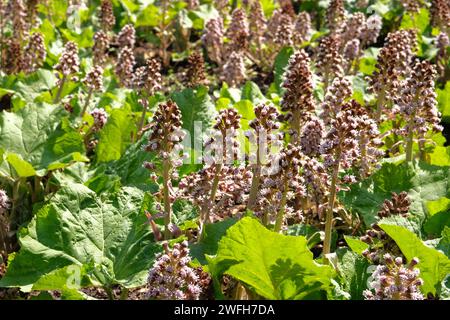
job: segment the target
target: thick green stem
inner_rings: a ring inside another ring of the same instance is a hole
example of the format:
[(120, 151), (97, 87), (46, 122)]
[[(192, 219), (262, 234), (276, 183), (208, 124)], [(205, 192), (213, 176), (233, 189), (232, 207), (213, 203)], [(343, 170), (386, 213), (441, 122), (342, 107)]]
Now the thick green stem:
[[(393, 134), (392, 135), (393, 143), (394, 145), (399, 142), (399, 137), (397, 133), (397, 129), (399, 129), (401, 124), (401, 119), (397, 120), (393, 120), (392, 123)], [(397, 148), (392, 148), (392, 152), (395, 153)]]
[(252, 210), (256, 202), (257, 194), (259, 190), (259, 187), (261, 175), (261, 167), (257, 166), (254, 171), (251, 186), (247, 207), (247, 209)]
[(145, 123), (146, 117), (147, 108), (148, 108), (147, 104), (144, 104), (143, 107), (143, 109), (140, 121), (138, 126), (137, 135), (137, 139), (139, 139), (141, 134), (141, 132), (143, 128)]
[(129, 291), (127, 288), (122, 287), (121, 295), (120, 296), (120, 300), (126, 300), (128, 299), (128, 295)]
[(410, 130), (407, 137), (406, 154), (406, 160), (407, 162), (411, 162), (412, 161), (413, 149), (413, 132), (414, 131)]
[(420, 160), (425, 161), (426, 161), (426, 159), (425, 144), (424, 140), (420, 139), (419, 142), (419, 150)]
[[(325, 227), (325, 236), (323, 246), (323, 260), (324, 264), (328, 264), (328, 260), (326, 255), (330, 253), (331, 249), (332, 226), (333, 220), (333, 214), (336, 197), (336, 188), (339, 170), (339, 162), (337, 162), (333, 169), (330, 193), (329, 198), (328, 208), (326, 216)], [(336, 159), (340, 159), (340, 150), (338, 150)]]
[(170, 239), (171, 237), (171, 231), (169, 230), (169, 226), (171, 222), (172, 216), (171, 218), (171, 213), (170, 190), (170, 175), (171, 163), (170, 158), (167, 158), (163, 160), (163, 191), (164, 213), (164, 220), (165, 228), (164, 235), (165, 239)]
[(279, 210), (277, 214), (276, 221), (274, 228), (275, 233), (276, 232), (280, 232), (281, 230), (282, 225), (285, 211), (285, 208), (287, 200), (288, 186), (289, 180), (286, 176), (284, 179), (284, 187), (280, 204), (280, 206)]
[(13, 184), (12, 195), (12, 205), (10, 217), (9, 221), (11, 228), (12, 226), (13, 220), (15, 219), (17, 208), (17, 203), (19, 199), (19, 190), (21, 181), (20, 177), (19, 179), (15, 180)]
[(110, 286), (108, 286), (104, 287), (104, 288), (107, 294), (109, 300), (115, 300), (114, 297), (112, 290)]
[(324, 73), (323, 82), (323, 94), (325, 98), (328, 88), (330, 79), (329, 81), (329, 73), (328, 68), (327, 68)]
[(38, 201), (40, 199), (41, 191), (41, 178), (39, 176), (35, 176), (34, 179), (34, 189), (35, 201)]
[(65, 83), (67, 78), (66, 79), (66, 75), (65, 74), (61, 80), (60, 86), (59, 87), (57, 93), (53, 102), (55, 104), (59, 102), (63, 89)]
[(259, 53), (257, 53), (259, 65), (263, 64), (264, 60), (264, 57), (262, 49), (261, 41), (260, 37), (258, 37), (257, 42), (257, 52)]
[(382, 113), (384, 104), (385, 102), (385, 93), (383, 88), (382, 88), (378, 96), (377, 103), (377, 107), (376, 112), (375, 119), (379, 124), (381, 117)]
[(406, 148), (406, 160), (407, 162), (411, 162), (413, 157), (413, 143), (414, 133), (413, 129), (414, 123), (415, 114), (412, 114), (408, 126), (408, 132)]
[(88, 145), (90, 137), (91, 137), (94, 132), (93, 127), (94, 129), (94, 124), (86, 133), (83, 138), (84, 144), (86, 149), (88, 149)]
[[(210, 201), (209, 201), (211, 208), (215, 200), (215, 199), (217, 191), (220, 178), (220, 174), (222, 170), (222, 164), (216, 164), (216, 170), (214, 179), (211, 191)], [(209, 210), (208, 212), (208, 219), (206, 219), (208, 222), (209, 218)]]
[(93, 90), (93, 88), (90, 88), (88, 92), (88, 93), (84, 106), (80, 115), (81, 118), (83, 118), (83, 117), (86, 112), (89, 105), (90, 100), (92, 96)]
[(293, 113), (291, 123), (291, 129), (295, 132), (295, 136), (293, 140), (292, 138), (292, 142), (293, 144), (298, 146), (300, 142), (300, 135), (301, 121), (301, 117), (300, 110), (295, 110)]
[(222, 164), (216, 164), (215, 167), (215, 173), (210, 195), (207, 206), (204, 206), (203, 211), (201, 215), (200, 228), (200, 239), (204, 238), (205, 225), (210, 222), (210, 212), (213, 208), (220, 178), (220, 174), (222, 170)]
[[(413, 157), (413, 150), (414, 132), (413, 127), (414, 129), (414, 125), (416, 114), (416, 110), (414, 109), (412, 113), (408, 122), (408, 132), (406, 150), (406, 160), (407, 162), (411, 162)], [(421, 90), (418, 90), (415, 95), (413, 100), (413, 104), (417, 102), (421, 94)]]
[(252, 210), (256, 202), (257, 196), (259, 189), (261, 175), (261, 171), (260, 150), (260, 145), (259, 136), (258, 138), (257, 146), (256, 163), (253, 172), (252, 182), (247, 205), (247, 209)]
[(8, 242), (9, 244), (7, 233), (7, 226), (8, 222), (6, 220), (3, 224), (0, 220), (0, 259), (2, 253), (6, 255), (8, 252), (9, 246)]
[(263, 217), (263, 221), (262, 222), (264, 226), (268, 227), (269, 223), (269, 212), (267, 208), (264, 209)]
[(166, 16), (168, 9), (169, 2), (166, 0), (161, 3), (162, 10), (160, 26), (160, 40), (161, 44), (160, 45), (161, 55), (163, 62), (163, 67), (167, 67), (169, 63), (169, 58), (167, 50), (168, 46), (168, 39), (166, 30), (168, 26), (166, 23)]
[(4, 23), (3, 15), (1, 13), (0, 15), (0, 27), (1, 25), (0, 32), (0, 71), (4, 66), (3, 55), (3, 51), (4, 45), (3, 47), (4, 31), (4, 27), (3, 23)]
[(45, 186), (44, 191), (44, 195), (46, 195), (50, 193), (51, 181), (52, 176), (52, 172), (51, 170), (48, 174), (48, 177), (47, 177)]

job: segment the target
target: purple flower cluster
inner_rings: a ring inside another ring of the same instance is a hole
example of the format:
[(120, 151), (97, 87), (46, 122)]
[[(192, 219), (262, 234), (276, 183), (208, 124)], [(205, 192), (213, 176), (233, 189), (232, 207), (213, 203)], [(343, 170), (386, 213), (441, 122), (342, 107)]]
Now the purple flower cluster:
[(96, 108), (90, 112), (91, 115), (94, 119), (94, 123), (92, 127), (92, 131), (95, 132), (97, 132), (101, 130), (105, 125), (107, 121), (108, 117), (108, 116), (104, 109), (102, 108)]
[(188, 244), (186, 240), (185, 242), (175, 244), (171, 250), (167, 243), (163, 243), (164, 253), (160, 254), (149, 272), (148, 279), (148, 296), (150, 299), (169, 300), (198, 300), (203, 289), (199, 284), (199, 276), (194, 268), (189, 267), (190, 260)]
[(387, 254), (384, 257), (384, 264), (378, 265), (372, 276), (373, 280), (369, 284), (369, 290), (364, 291), (365, 300), (423, 300), (424, 297), (419, 288), (423, 285), (423, 280), (419, 277), (420, 273), (420, 270), (414, 267), (419, 263), (419, 258), (413, 258), (408, 265), (404, 266), (402, 257), (397, 257), (394, 259), (391, 255)]
[(55, 65), (54, 69), (62, 73), (63, 76), (68, 76), (76, 74), (79, 72), (80, 63), (78, 53), (78, 45), (74, 42), (70, 41), (66, 43), (66, 44), (57, 64)]

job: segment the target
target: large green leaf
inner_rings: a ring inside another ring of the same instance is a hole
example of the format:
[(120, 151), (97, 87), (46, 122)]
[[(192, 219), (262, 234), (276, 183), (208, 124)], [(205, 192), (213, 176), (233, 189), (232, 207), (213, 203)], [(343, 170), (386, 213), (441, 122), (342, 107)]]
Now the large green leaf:
[(329, 292), (334, 271), (331, 267), (319, 264), (314, 261), (312, 252), (308, 250), (306, 238), (301, 236), (287, 236), (270, 231), (253, 218), (245, 217), (226, 231), (226, 235), (220, 240), (216, 257), (208, 259), (216, 279), (222, 274), (228, 274), (241, 281), (257, 294), (268, 299), (312, 299), (324, 298), (324, 293)]
[(444, 197), (434, 201), (430, 201), (426, 203), (426, 207), (429, 215), (424, 225), (424, 229), (427, 234), (431, 236), (439, 236), (445, 227), (450, 227), (450, 198)]
[[(73, 162), (80, 161), (88, 161), (83, 155), (84, 149), (82, 137), (77, 131), (70, 127), (66, 118), (67, 112), (62, 108), (46, 104), (38, 105), (33, 104), (25, 107), (14, 113), (4, 111), (0, 115), (0, 132), (2, 139), (0, 139), (0, 148), (9, 154), (16, 154), (8, 159), (9, 163), (13, 168), (17, 168), (26, 166), (21, 160), (25, 161), (35, 169), (37, 175), (43, 175), (49, 170), (61, 168)], [(12, 172), (5, 162), (0, 169), (0, 173), (9, 176), (20, 175), (24, 172), (18, 169), (17, 173)], [(27, 169), (25, 175), (31, 175), (31, 169)]]
[(267, 100), (256, 83), (249, 81), (247, 81), (243, 87), (242, 89), (241, 96), (241, 100), (249, 100), (255, 105), (266, 101)]
[[(157, 191), (158, 186), (151, 182), (149, 176), (150, 172), (142, 166), (145, 161), (153, 161), (155, 156), (153, 153), (146, 152), (143, 147), (148, 141), (148, 133), (142, 136), (140, 140), (133, 144), (129, 145), (121, 158), (116, 161), (113, 161), (98, 167), (97, 172), (92, 179), (103, 184), (107, 183), (111, 179), (120, 179), (122, 185), (127, 186), (133, 186), (145, 191), (149, 190), (153, 191)], [(90, 184), (94, 182), (92, 180), (87, 182)]]
[(277, 93), (281, 94), (283, 90), (281, 86), (283, 81), (284, 81), (284, 74), (288, 65), (290, 57), (293, 54), (294, 50), (292, 47), (284, 47), (278, 54), (275, 59), (274, 66), (274, 77), (275, 77), (274, 81)]
[(430, 164), (440, 166), (450, 166), (450, 147), (438, 146), (436, 146), (433, 150), (433, 152), (429, 154), (430, 160)]
[(450, 227), (444, 227), (444, 228), (441, 235), (442, 236), (439, 241), (437, 245), (437, 249), (442, 251), (446, 256), (450, 258)]
[(52, 71), (43, 69), (39, 69), (34, 73), (18, 80), (12, 87), (15, 92), (13, 99), (13, 106), (17, 109), (23, 106), (27, 103), (31, 103), (40, 97), (40, 101), (45, 101), (50, 102), (51, 98), (48, 93), (48, 91), (55, 87), (56, 81), (56, 77)]
[(130, 144), (132, 133), (136, 131), (136, 126), (132, 118), (132, 113), (124, 109), (113, 109), (104, 128), (100, 131), (99, 142), (96, 149), (97, 161), (100, 162), (107, 162), (120, 159), (126, 148)]
[(219, 13), (212, 4), (203, 4), (188, 13), (189, 18), (192, 20), (194, 29), (202, 30), (207, 22), (211, 19), (215, 19), (219, 17)]
[[(119, 283), (127, 287), (134, 287), (145, 283), (147, 272), (154, 259), (154, 255), (160, 248), (159, 244), (154, 243), (145, 216), (139, 213), (143, 196), (143, 192), (133, 188), (125, 188), (114, 194), (105, 194), (100, 198), (91, 190), (81, 184), (72, 184), (61, 189), (39, 210), (28, 226), (20, 231), (19, 240), (21, 249), (8, 267), (7, 273), (0, 281), (0, 286), (29, 286), (35, 283), (43, 277), (51, 275), (56, 276), (55, 287), (60, 285), (62, 272), (56, 270), (72, 265), (82, 266), (90, 265), (92, 270), (92, 280), (104, 284), (110, 284)], [(49, 287), (48, 277), (46, 281), (41, 280), (40, 285)]]
[(438, 290), (440, 289), (441, 282), (450, 272), (450, 260), (441, 252), (433, 248), (426, 246), (415, 234), (403, 227), (395, 225), (384, 224), (380, 224), (380, 226), (396, 243), (408, 261), (415, 257), (419, 258), (420, 262), (417, 267), (420, 269), (420, 277), (424, 280), (424, 284), (422, 288), (423, 293), (426, 294), (430, 292), (434, 294)]
[(338, 261), (338, 270), (344, 281), (344, 288), (351, 296), (351, 300), (363, 300), (363, 292), (367, 287), (367, 280), (371, 274), (369, 271), (369, 263), (367, 259), (356, 253), (345, 249), (340, 249), (337, 251)]
[(421, 8), (419, 12), (411, 14), (413, 15), (407, 14), (403, 15), (401, 24), (400, 29), (407, 29), (414, 28), (418, 29), (419, 33), (419, 35), (423, 33), (426, 29), (430, 27), (430, 16), (429, 11), (425, 8)]
[(172, 96), (173, 100), (176, 102), (180, 109), (182, 114), (183, 128), (189, 132), (193, 139), (195, 136), (194, 127), (196, 122), (200, 122), (204, 130), (210, 127), (214, 118), (215, 112), (215, 107), (208, 93), (208, 87), (201, 86), (195, 89), (187, 88), (180, 92), (175, 92)]
[(351, 250), (356, 253), (361, 255), (363, 251), (367, 249), (370, 246), (357, 238), (349, 236), (344, 236), (346, 242)]
[(137, 17), (135, 26), (137, 27), (146, 26), (153, 27), (157, 26), (160, 20), (161, 20), (161, 16), (158, 9), (155, 5), (151, 4), (144, 9), (140, 11)]
[(237, 219), (231, 218), (216, 223), (210, 224), (205, 225), (205, 229), (203, 238), (197, 243), (192, 245), (190, 248), (191, 256), (199, 260), (200, 264), (207, 264), (205, 256), (208, 255), (214, 255), (217, 253), (218, 245), (219, 241), (225, 234), (227, 230), (237, 222)]
[(377, 221), (377, 213), (384, 200), (391, 198), (391, 192), (396, 192), (407, 191), (408, 195), (411, 200), (410, 212), (411, 220), (420, 225), (426, 217), (426, 213), (424, 207), (426, 201), (435, 200), (450, 194), (449, 178), (450, 172), (448, 167), (434, 166), (421, 162), (409, 165), (403, 164), (384, 163), (381, 169), (374, 174), (369, 178), (360, 183), (353, 185), (350, 191), (340, 193), (339, 197), (348, 209), (353, 210), (361, 214), (367, 226)]
[(436, 89), (437, 94), (438, 106), (439, 110), (442, 114), (442, 118), (444, 122), (450, 122), (450, 81), (447, 81), (447, 82), (444, 89)]

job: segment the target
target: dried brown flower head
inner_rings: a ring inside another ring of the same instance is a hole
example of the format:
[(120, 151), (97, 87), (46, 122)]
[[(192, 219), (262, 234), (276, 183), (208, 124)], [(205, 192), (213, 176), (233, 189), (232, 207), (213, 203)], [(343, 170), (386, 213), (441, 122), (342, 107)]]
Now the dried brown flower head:
[(408, 197), (408, 193), (404, 191), (398, 194), (392, 191), (392, 199), (390, 200), (386, 199), (382, 205), (381, 209), (378, 212), (378, 216), (381, 218), (388, 217), (394, 215), (400, 215), (404, 217), (408, 216), (409, 208), (411, 202)]
[(379, 53), (377, 59), (376, 69), (369, 79), (369, 84), (368, 91), (377, 95), (377, 109), (376, 120), (379, 121), (383, 112), (386, 112), (386, 102), (392, 101), (397, 97), (401, 79), (409, 72), (414, 49), (416, 45), (416, 31), (412, 29), (410, 30), (401, 30), (388, 34), (386, 43)]
[(450, 28), (450, 2), (449, 4), (447, 0), (433, 0), (431, 3), (430, 13), (431, 15), (431, 22), (434, 27), (437, 27), (441, 29), (441, 31), (448, 31)]
[(149, 128), (151, 132), (148, 139), (149, 143), (145, 146), (145, 150), (149, 152), (158, 152), (160, 157), (163, 159), (169, 159), (170, 154), (184, 137), (184, 133), (182, 129), (181, 113), (177, 104), (170, 100), (165, 103), (160, 103), (154, 114)]
[(159, 62), (155, 59), (147, 59), (145, 66), (137, 68), (133, 75), (133, 83), (134, 87), (141, 90), (145, 90), (147, 95), (151, 96), (154, 95), (157, 91), (161, 90), (162, 77), (160, 72), (161, 66)]
[(440, 123), (440, 114), (437, 108), (437, 96), (434, 87), (434, 83), (436, 75), (436, 71), (434, 65), (427, 61), (419, 61), (417, 58), (413, 65), (410, 77), (403, 81), (401, 87), (400, 94), (396, 101), (398, 107), (394, 111), (404, 118), (406, 125), (397, 132), (406, 137), (406, 157), (409, 162), (412, 158), (412, 145), (415, 136), (418, 140), (420, 153), (423, 153), (426, 141), (426, 134), (431, 130), (438, 132), (443, 129)]
[(312, 73), (310, 69), (310, 59), (307, 53), (303, 50), (298, 50), (291, 57), (285, 75), (285, 79), (282, 86), (285, 90), (281, 104), (281, 110), (287, 112), (287, 119), (291, 122), (292, 135), (297, 136), (300, 134), (301, 123), (307, 120), (314, 111), (315, 109), (313, 93)]
[(325, 37), (320, 41), (316, 58), (316, 67), (320, 76), (322, 76), (325, 91), (334, 78), (343, 75), (343, 58), (340, 52), (341, 40), (339, 36), (334, 35), (330, 35)]
[(293, 33), (293, 27), (294, 27), (291, 16), (287, 15), (288, 14), (283, 14), (280, 18), (277, 30), (274, 39), (274, 43), (278, 44), (280, 47), (291, 46), (293, 45), (293, 39), (292, 41)]
[(321, 117), (327, 126), (333, 118), (341, 111), (343, 104), (353, 95), (352, 84), (348, 77), (336, 77), (333, 81), (331, 85), (328, 89), (326, 93), (324, 101), (322, 105), (322, 110)]
[(196, 87), (201, 85), (205, 85), (207, 82), (205, 71), (205, 67), (204, 60), (202, 54), (198, 52), (194, 52), (189, 56), (188, 61), (188, 68), (186, 76), (186, 85), (189, 87)]

